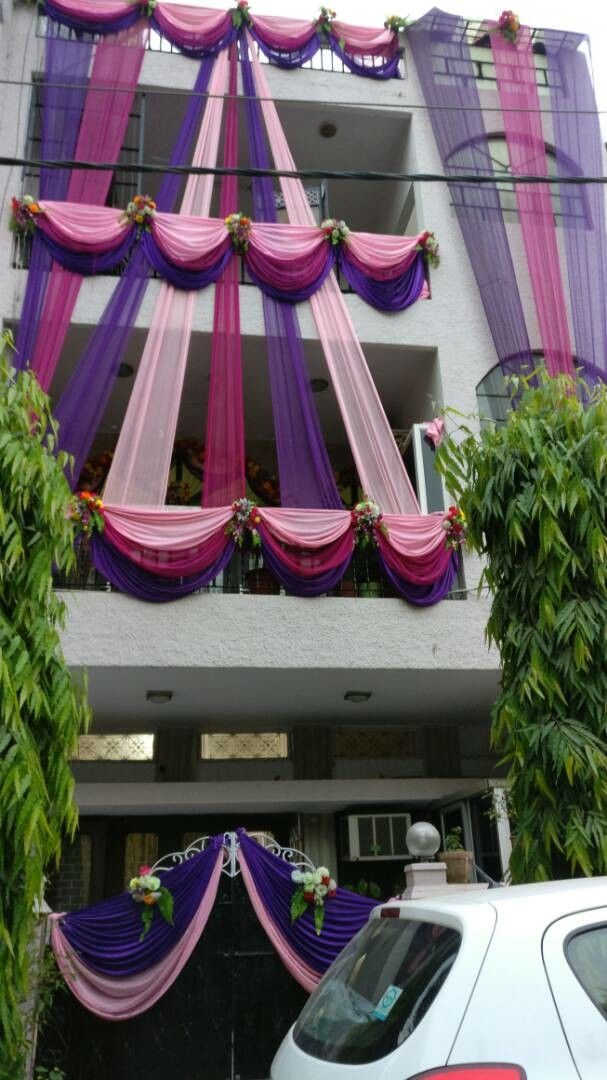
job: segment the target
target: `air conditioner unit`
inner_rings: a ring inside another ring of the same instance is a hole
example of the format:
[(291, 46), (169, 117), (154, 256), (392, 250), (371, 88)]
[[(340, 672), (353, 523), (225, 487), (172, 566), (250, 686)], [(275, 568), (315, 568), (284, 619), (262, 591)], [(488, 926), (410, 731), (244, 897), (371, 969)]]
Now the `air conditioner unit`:
[(407, 813), (395, 814), (371, 814), (349, 815), (341, 819), (341, 858), (345, 861), (375, 860), (382, 861), (401, 859), (408, 856), (405, 838), (411, 823), (411, 816)]
[(435, 465), (435, 451), (424, 439), (425, 424), (415, 424), (408, 430), (396, 429), (393, 433), (398, 447), (410, 468), (412, 464), (415, 476), (411, 477), (416, 489), (421, 512), (428, 513), (445, 509), (447, 504), (445, 487)]

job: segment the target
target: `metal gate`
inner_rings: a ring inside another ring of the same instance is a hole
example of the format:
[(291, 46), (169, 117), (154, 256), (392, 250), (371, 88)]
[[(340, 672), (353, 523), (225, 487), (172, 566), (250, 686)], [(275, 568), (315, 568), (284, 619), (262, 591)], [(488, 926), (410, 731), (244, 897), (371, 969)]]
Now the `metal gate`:
[[(47, 1025), (40, 1035), (36, 1064), (48, 1067), (57, 1063), (71, 1080), (267, 1080), (275, 1051), (306, 1000), (306, 993), (285, 970), (254, 913), (237, 866), (235, 840), (226, 834), (226, 859), (215, 906), (195, 950), (174, 984), (149, 1011), (130, 1020), (116, 1023), (101, 1020), (82, 1007), (66, 987), (57, 992)], [(166, 868), (171, 862), (165, 858), (160, 864)]]

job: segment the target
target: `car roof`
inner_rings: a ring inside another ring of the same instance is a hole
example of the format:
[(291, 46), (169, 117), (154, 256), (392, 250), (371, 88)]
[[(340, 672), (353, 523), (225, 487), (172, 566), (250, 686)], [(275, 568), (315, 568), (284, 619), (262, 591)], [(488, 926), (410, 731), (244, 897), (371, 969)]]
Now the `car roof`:
[(457, 891), (452, 897), (447, 894), (415, 900), (390, 900), (385, 906), (403, 906), (410, 910), (412, 906), (428, 912), (462, 913), (471, 906), (489, 905), (498, 910), (504, 909), (504, 913), (512, 904), (520, 904), (530, 909), (541, 908), (547, 922), (571, 912), (607, 905), (607, 876), (592, 878), (585, 878), (500, 887), (483, 890)]

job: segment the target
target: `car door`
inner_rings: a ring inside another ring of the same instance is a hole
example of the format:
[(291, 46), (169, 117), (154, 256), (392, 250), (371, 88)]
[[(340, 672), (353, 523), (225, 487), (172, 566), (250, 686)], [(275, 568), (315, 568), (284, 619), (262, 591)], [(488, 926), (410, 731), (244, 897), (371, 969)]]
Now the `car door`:
[(581, 1080), (604, 1080), (607, 1075), (607, 907), (577, 913), (558, 920), (549, 926), (543, 937), (543, 960), (563, 1029)]

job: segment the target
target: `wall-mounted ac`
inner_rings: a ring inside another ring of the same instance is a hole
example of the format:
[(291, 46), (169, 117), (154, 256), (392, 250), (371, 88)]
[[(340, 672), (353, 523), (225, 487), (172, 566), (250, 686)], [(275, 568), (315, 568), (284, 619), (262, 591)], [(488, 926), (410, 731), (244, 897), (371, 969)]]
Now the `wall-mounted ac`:
[(372, 814), (348, 815), (341, 820), (341, 858), (345, 861), (401, 859), (409, 855), (405, 841), (406, 834), (411, 822), (410, 813)]
[(408, 468), (415, 473), (411, 477), (416, 490), (421, 513), (429, 513), (446, 508), (446, 494), (442, 479), (435, 467), (435, 452), (424, 439), (425, 424), (415, 424), (408, 430), (398, 429), (393, 431), (397, 445), (407, 464)]

